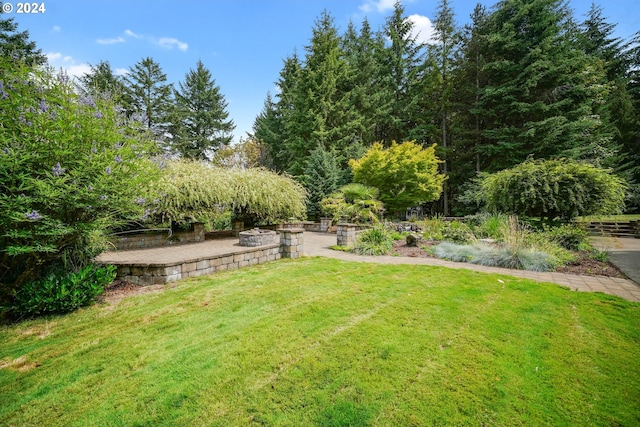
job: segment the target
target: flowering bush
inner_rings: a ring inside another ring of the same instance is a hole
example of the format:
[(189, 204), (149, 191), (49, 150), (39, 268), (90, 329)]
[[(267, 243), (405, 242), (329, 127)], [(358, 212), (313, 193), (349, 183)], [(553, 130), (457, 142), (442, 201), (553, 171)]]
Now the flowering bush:
[(159, 175), (159, 167), (149, 158), (156, 146), (137, 123), (125, 119), (116, 106), (106, 97), (95, 98), (78, 95), (66, 76), (49, 70), (34, 69), (0, 60), (0, 299), (5, 299), (26, 283), (43, 276), (54, 267), (76, 272), (105, 247), (106, 233), (120, 222), (144, 217), (149, 181)]

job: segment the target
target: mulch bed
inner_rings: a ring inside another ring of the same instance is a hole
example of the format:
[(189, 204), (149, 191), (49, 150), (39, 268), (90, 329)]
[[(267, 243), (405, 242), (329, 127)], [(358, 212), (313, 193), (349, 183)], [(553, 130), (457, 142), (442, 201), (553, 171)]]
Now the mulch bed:
[[(556, 272), (580, 275), (599, 276), (604, 276), (618, 278), (626, 278), (626, 276), (612, 264), (608, 262), (603, 262), (595, 260), (589, 257), (587, 253), (579, 253), (575, 262), (566, 266), (558, 268)], [(420, 247), (413, 247), (407, 246), (405, 241), (400, 240), (395, 242), (392, 251), (392, 255), (421, 258), (436, 258)], [(422, 246), (430, 246), (434, 244), (433, 242), (422, 243)]]

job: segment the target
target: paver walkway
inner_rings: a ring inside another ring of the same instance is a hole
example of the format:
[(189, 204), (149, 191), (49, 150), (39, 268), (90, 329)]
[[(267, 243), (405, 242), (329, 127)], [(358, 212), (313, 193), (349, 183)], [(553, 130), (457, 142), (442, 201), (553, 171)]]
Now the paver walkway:
[[(404, 264), (440, 266), (450, 268), (458, 268), (483, 272), (496, 273), (535, 280), (541, 282), (549, 282), (568, 287), (572, 290), (590, 292), (603, 292), (609, 294), (616, 295), (631, 301), (640, 302), (640, 286), (631, 280), (601, 276), (587, 276), (550, 272), (537, 272), (482, 266), (465, 263), (454, 262), (432, 258), (420, 258), (389, 256), (363, 256), (347, 252), (330, 250), (329, 247), (336, 244), (336, 234), (304, 232), (304, 251), (307, 256), (321, 256), (352, 261), (391, 264)], [(635, 252), (636, 256), (640, 255), (640, 252)]]

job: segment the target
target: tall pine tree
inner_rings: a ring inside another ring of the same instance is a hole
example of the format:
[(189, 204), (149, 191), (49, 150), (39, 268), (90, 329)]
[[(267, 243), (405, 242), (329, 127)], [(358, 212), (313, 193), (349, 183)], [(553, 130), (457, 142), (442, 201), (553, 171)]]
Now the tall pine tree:
[(192, 69), (185, 75), (185, 82), (179, 82), (179, 89), (175, 91), (175, 109), (172, 115), (171, 133), (172, 137), (171, 145), (174, 152), (185, 158), (203, 160), (210, 160), (217, 150), (224, 146), (228, 146), (233, 138), (232, 132), (235, 127), (233, 121), (229, 120), (228, 105), (215, 82), (210, 72), (201, 61), (197, 61), (196, 70)]
[(130, 68), (130, 72), (124, 77), (125, 89), (123, 100), (126, 108), (130, 115), (136, 114), (157, 136), (162, 137), (168, 127), (169, 115), (172, 105), (172, 86), (166, 83), (167, 79), (166, 74), (162, 72), (161, 66), (150, 57), (146, 57)]

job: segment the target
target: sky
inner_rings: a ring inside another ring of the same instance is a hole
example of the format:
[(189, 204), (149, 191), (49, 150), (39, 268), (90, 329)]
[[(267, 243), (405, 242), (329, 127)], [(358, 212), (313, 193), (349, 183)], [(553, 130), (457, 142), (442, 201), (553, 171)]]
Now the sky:
[[(101, 61), (109, 61), (113, 70), (122, 75), (144, 57), (152, 57), (167, 75), (167, 81), (177, 87), (190, 69), (195, 69), (198, 59), (208, 68), (228, 103), (228, 111), (235, 124), (234, 141), (245, 138), (263, 107), (267, 92), (277, 93), (276, 83), (284, 60), (295, 51), (301, 56), (310, 39), (314, 23), (325, 9), (332, 15), (339, 30), (343, 32), (351, 20), (358, 27), (366, 16), (374, 30), (382, 28), (386, 18), (392, 14), (394, 0), (53, 0), (37, 1), (38, 13), (18, 13), (19, 2), (2, 0), (4, 12), (10, 3), (13, 10), (2, 18), (15, 18), (19, 31), (28, 30), (30, 38), (48, 57), (51, 66), (64, 69), (72, 76), (83, 75)], [(640, 0), (595, 0), (601, 6), (609, 23), (616, 24), (616, 36), (625, 39), (640, 31)], [(406, 15), (413, 21), (421, 38), (428, 39), (438, 0), (403, 0)], [(478, 0), (451, 0), (450, 4), (454, 11), (458, 25), (465, 24)], [(570, 0), (569, 4), (578, 20), (582, 20), (592, 4), (592, 0)], [(489, 8), (496, 0), (479, 0)]]

